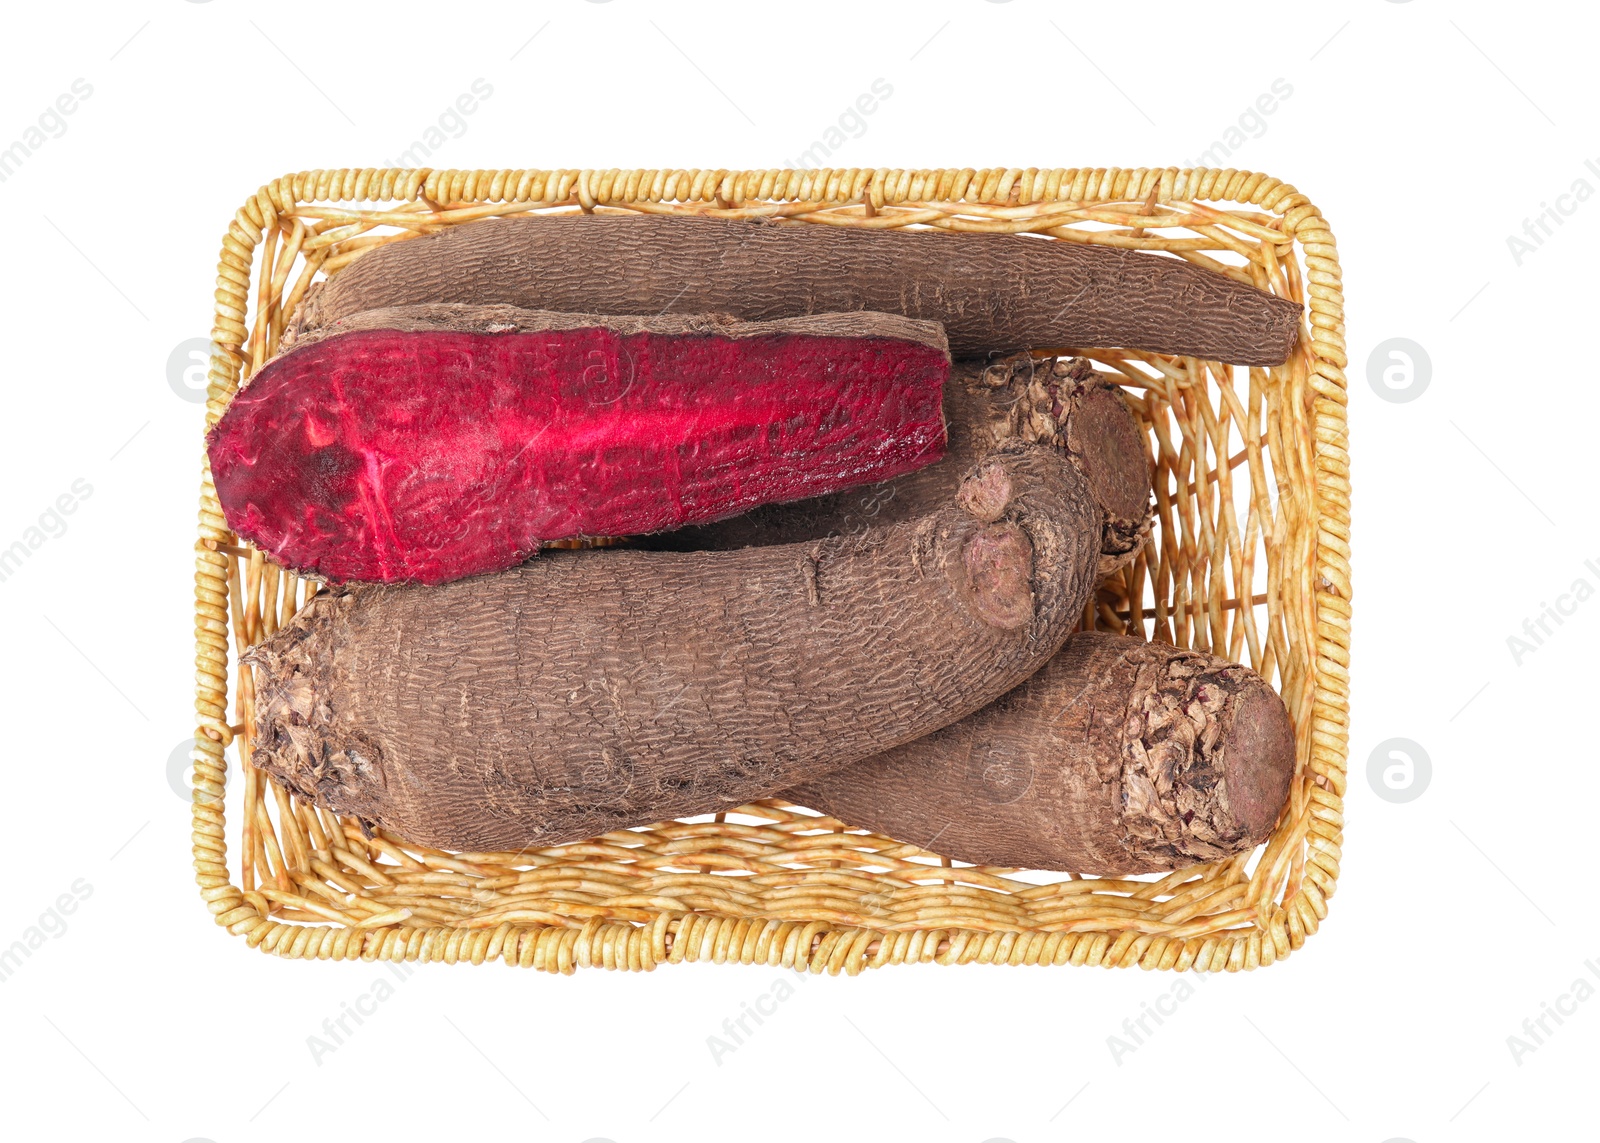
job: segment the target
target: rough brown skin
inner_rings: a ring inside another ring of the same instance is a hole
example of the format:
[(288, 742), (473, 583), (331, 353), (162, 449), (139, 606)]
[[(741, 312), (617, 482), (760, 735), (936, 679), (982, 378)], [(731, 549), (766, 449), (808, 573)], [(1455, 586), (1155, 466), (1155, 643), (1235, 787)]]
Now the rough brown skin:
[(318, 596), (296, 618), (246, 657), (256, 670), (256, 765), (329, 810), (384, 827), (412, 841), (460, 851), (505, 850), (562, 843), (657, 820), (729, 808), (922, 736), (976, 710), (1032, 675), (1067, 638), (1093, 582), (1100, 517), (1082, 475), (1051, 449), (1014, 443), (980, 462), (970, 489), (925, 516), (853, 538), (720, 553), (555, 552), (511, 571), (430, 587), (365, 586)]
[(1037, 359), (1021, 354), (992, 363), (956, 362), (945, 388), (944, 407), (948, 441), (945, 459), (898, 478), (797, 502), (760, 506), (736, 517), (637, 539), (636, 545), (662, 550), (724, 550), (857, 534), (873, 526), (914, 518), (948, 497), (979, 457), (1010, 439), (1045, 443), (1061, 450), (1085, 476), (1105, 516), (1098, 576), (1103, 579), (1132, 560), (1148, 538), (1152, 521), (1150, 465), (1143, 434), (1116, 387), (1099, 377), (1086, 359)]
[(1260, 675), (1218, 657), (1105, 633), (1075, 634), (1040, 672), (978, 713), (924, 738), (785, 792), (784, 799), (968, 863), (1114, 876), (1169, 871), (1243, 852), (1267, 839), (1287, 798), (1296, 762), (1293, 729), (1282, 701)]
[(946, 327), (953, 355), (968, 356), (1035, 346), (1123, 347), (1261, 366), (1282, 364), (1296, 345), (1302, 314), (1298, 304), (1174, 258), (1144, 252), (1014, 235), (926, 231), (896, 231), (729, 219), (595, 214), (488, 219), (380, 246), (311, 291), (294, 319), (295, 328), (313, 328), (362, 310), (430, 302), (503, 303), (525, 308), (615, 314), (725, 312), (750, 321), (812, 313), (874, 310), (939, 322)]

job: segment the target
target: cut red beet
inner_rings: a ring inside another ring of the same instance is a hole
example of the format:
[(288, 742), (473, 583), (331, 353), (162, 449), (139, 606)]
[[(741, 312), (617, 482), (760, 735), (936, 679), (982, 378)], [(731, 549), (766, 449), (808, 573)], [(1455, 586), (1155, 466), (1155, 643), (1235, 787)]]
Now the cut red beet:
[(878, 314), (825, 315), (762, 323), (675, 316), (640, 319), (563, 315), (501, 307), (419, 306), (355, 315), (307, 337), (267, 364), (233, 402), (208, 439), (212, 475), (229, 526), (285, 566), (331, 580), (440, 582), (514, 566), (547, 541), (577, 536), (638, 534), (719, 519), (764, 503), (806, 498), (903, 474), (942, 458), (945, 440), (940, 398), (950, 363), (938, 325)]

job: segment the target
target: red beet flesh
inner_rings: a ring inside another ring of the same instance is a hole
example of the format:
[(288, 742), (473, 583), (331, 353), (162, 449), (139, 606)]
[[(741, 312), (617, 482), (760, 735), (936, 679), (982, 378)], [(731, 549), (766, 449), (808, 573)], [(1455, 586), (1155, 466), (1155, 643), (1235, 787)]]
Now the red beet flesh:
[(229, 526), (286, 566), (330, 580), (437, 583), (517, 565), (545, 541), (579, 536), (639, 534), (719, 519), (764, 503), (806, 498), (903, 474), (942, 458), (945, 442), (940, 398), (949, 358), (928, 345), (888, 338), (780, 334), (735, 338), (702, 334), (621, 333), (602, 326), (535, 332), (359, 331), (309, 344), (270, 361), (232, 403), (208, 440), (212, 475)]

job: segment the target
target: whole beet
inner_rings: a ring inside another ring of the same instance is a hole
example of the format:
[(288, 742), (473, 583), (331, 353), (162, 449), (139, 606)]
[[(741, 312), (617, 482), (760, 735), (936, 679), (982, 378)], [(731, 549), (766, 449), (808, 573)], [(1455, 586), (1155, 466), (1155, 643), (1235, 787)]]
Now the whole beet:
[(1040, 672), (980, 711), (929, 736), (791, 789), (783, 797), (862, 827), (971, 863), (1116, 876), (1172, 870), (1233, 855), (1267, 840), (1286, 801), (1296, 764), (1294, 731), (1283, 701), (1257, 673), (1216, 656), (1102, 632), (1075, 633)]
[(247, 657), (257, 682), (254, 763), (317, 804), (429, 845), (477, 852), (559, 844), (638, 824), (736, 806), (920, 737), (978, 709), (1023, 681), (1049, 659), (1073, 627), (1093, 584), (1102, 518), (1082, 475), (1051, 448), (1014, 442), (979, 462), (946, 503), (924, 516), (851, 537), (728, 552), (680, 553), (611, 549), (549, 554), (511, 571), (434, 586), (362, 586), (321, 595)]
[(1284, 363), (1297, 341), (1302, 310), (1296, 303), (1215, 272), (1160, 254), (1022, 235), (923, 230), (895, 230), (696, 217), (589, 214), (486, 219), (391, 243), (367, 253), (311, 292), (293, 321), (310, 329), (366, 309), (445, 301), (612, 314), (727, 313), (752, 322), (825, 312), (876, 311), (941, 323), (956, 357), (1037, 347), (1124, 347), (1263, 367)]

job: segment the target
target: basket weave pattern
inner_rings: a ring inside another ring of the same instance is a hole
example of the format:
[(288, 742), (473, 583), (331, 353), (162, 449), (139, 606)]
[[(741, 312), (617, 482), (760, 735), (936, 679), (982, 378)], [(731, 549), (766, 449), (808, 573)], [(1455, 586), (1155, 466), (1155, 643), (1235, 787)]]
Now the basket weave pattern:
[(1271, 370), (1083, 346), (1034, 347), (1083, 354), (1118, 380), (1150, 439), (1158, 508), (1151, 544), (1086, 609), (1084, 624), (1213, 652), (1252, 666), (1279, 687), (1298, 729), (1299, 759), (1290, 805), (1262, 850), (1152, 879), (1096, 879), (957, 865), (923, 849), (770, 800), (709, 820), (661, 823), (576, 844), (515, 854), (447, 854), (382, 833), (373, 838), (243, 767), (242, 811), (231, 827), (239, 865), (229, 872), (224, 751), (249, 759), (253, 704), (249, 673), (229, 679), (238, 654), (285, 623), (317, 588), (273, 564), (227, 529), (208, 471), (203, 475), (195, 579), (197, 684), (193, 854), (201, 893), (217, 922), (261, 949), (292, 958), (501, 961), (565, 973), (587, 965), (643, 970), (674, 960), (760, 963), (839, 973), (901, 962), (1063, 964), (1234, 971), (1272, 963), (1302, 945), (1325, 917), (1339, 870), (1348, 722), (1349, 520), (1343, 303), (1335, 240), (1317, 209), (1293, 187), (1251, 171), (1170, 169), (450, 171), (375, 169), (299, 172), (262, 187), (233, 217), (220, 252), (206, 422), (214, 425), (241, 384), (274, 353), (286, 322), (315, 276), (332, 274), (376, 246), (483, 217), (541, 211), (619, 211), (785, 218), (796, 223), (875, 227), (936, 226), (1164, 251), (1305, 303), (1309, 320), (1292, 360)]

